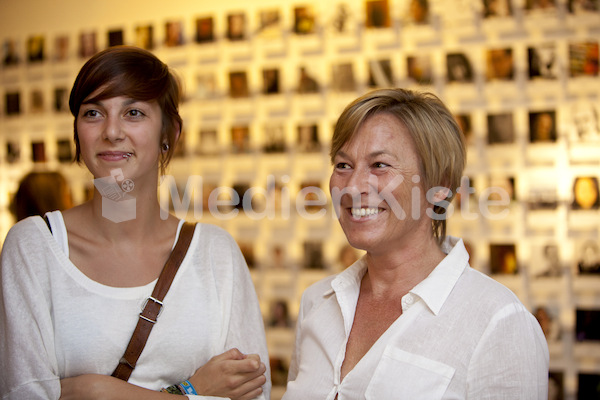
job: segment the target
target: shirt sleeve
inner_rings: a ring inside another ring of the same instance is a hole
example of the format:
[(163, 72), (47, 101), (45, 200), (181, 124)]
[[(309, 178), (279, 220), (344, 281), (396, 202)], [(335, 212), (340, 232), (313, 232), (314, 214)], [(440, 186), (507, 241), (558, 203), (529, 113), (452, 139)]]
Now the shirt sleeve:
[(522, 305), (514, 304), (509, 304), (495, 314), (478, 344), (468, 369), (467, 387), (468, 391), (467, 399), (489, 400), (494, 399), (522, 399), (547, 400), (549, 356), (546, 340), (536, 320)]
[[(30, 221), (24, 221), (12, 228), (5, 240), (0, 258), (0, 371), (0, 392), (3, 399), (58, 399), (60, 395), (60, 383), (54, 345), (54, 338), (51, 315), (51, 308), (44, 289), (43, 281), (47, 275), (43, 271), (44, 260), (41, 239), (33, 230), (37, 228)], [(30, 227), (31, 233), (25, 228)]]
[(301, 330), (304, 314), (304, 293), (302, 299), (300, 306), (296, 324), (295, 344), (293, 352), (291, 358), (290, 366), (288, 372), (288, 376), (287, 381), (289, 382), (295, 380), (298, 374), (300, 361), (299, 356), (300, 352), (299, 352), (301, 340)]
[(247, 265), (239, 248), (233, 239), (228, 235), (230, 245), (227, 249), (231, 257), (232, 271), (230, 294), (230, 315), (226, 337), (224, 351), (235, 347), (245, 354), (259, 354), (261, 361), (265, 364), (267, 381), (263, 387), (263, 393), (257, 399), (264, 400), (270, 399), (271, 383), (271, 377), (264, 324), (256, 292)]

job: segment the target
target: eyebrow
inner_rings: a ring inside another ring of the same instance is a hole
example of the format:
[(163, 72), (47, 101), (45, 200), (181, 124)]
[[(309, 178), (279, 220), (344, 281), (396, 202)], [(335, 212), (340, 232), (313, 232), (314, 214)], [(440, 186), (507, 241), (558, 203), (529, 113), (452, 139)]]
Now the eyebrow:
[[(386, 155), (391, 157), (396, 158), (396, 156), (389, 152), (385, 150), (377, 150), (379, 151), (374, 151), (368, 154), (368, 157), (373, 158), (375, 158), (382, 155)], [(349, 156), (344, 151), (340, 150), (336, 153), (335, 157), (336, 156), (340, 155), (339, 156), (348, 158)]]
[[(98, 100), (95, 98), (91, 98), (93, 99), (85, 100), (80, 104), (83, 105), (93, 104), (96, 105), (102, 105), (102, 100)], [(135, 99), (130, 98), (123, 102), (124, 107), (140, 101)]]

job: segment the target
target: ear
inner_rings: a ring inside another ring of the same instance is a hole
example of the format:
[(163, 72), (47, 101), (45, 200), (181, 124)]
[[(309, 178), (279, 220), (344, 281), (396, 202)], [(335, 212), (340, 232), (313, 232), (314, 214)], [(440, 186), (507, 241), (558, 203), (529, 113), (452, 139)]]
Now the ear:
[(451, 190), (449, 188), (445, 187), (439, 187), (435, 189), (439, 189), (434, 193), (433, 200), (433, 204), (436, 204), (447, 199), (450, 195), (451, 194)]
[(181, 125), (177, 123), (176, 126), (175, 133), (175, 137), (174, 144), (177, 143), (180, 137), (181, 133)]
[[(180, 124), (176, 124), (173, 135), (174, 135), (173, 146), (174, 147), (176, 146), (179, 139), (181, 135), (181, 126)], [(164, 133), (161, 139), (161, 152), (166, 153), (169, 149), (168, 145), (169, 146), (167, 138), (168, 138), (168, 134)], [(167, 148), (165, 149), (164, 145), (167, 145)]]

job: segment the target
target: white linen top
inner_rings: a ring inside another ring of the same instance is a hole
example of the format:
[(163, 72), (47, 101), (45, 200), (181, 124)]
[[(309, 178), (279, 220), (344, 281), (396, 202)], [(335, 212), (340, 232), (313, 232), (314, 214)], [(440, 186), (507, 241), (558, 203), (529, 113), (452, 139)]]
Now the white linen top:
[(367, 269), (364, 257), (336, 276), (329, 277), (309, 287), (303, 295), (297, 325), (296, 342), (284, 400), (327, 399), (387, 399), (433, 400), (438, 399), (482, 399), (547, 400), (549, 354), (545, 338), (537, 321), (512, 292), (493, 279), (469, 267), (468, 256), (462, 240), (448, 237), (443, 247), (446, 256), (427, 278), (418, 284), (402, 298), (402, 314), (386, 331), (341, 382), (340, 372), (359, 294), (361, 280)]
[[(30, 217), (13, 226), (7, 236), (1, 253), (0, 290), (0, 394), (2, 399), (58, 399), (60, 395), (60, 379), (89, 373), (110, 375), (125, 351), (137, 322), (143, 301), (152, 293), (156, 280), (144, 286), (123, 288), (106, 286), (88, 278), (68, 258), (67, 232), (60, 212), (49, 213), (54, 238), (42, 217)], [(245, 353), (258, 353), (267, 367), (267, 380), (260, 399), (269, 399), (271, 386), (264, 326), (254, 287), (248, 269), (238, 246), (230, 235), (216, 226), (198, 223), (188, 251), (163, 302), (164, 307), (128, 382), (154, 390), (186, 380), (212, 357), (234, 347)], [(191, 398), (207, 399), (212, 397), (190, 395)]]

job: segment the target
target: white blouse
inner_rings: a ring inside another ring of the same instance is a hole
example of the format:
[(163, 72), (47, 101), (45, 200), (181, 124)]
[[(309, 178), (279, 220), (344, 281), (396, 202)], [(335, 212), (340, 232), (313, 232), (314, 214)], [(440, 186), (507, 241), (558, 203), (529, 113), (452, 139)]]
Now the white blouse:
[(491, 278), (469, 267), (468, 256), (462, 240), (448, 237), (443, 249), (448, 254), (431, 274), (402, 298), (402, 314), (387, 330), (347, 375), (341, 381), (340, 373), (357, 303), (361, 280), (367, 269), (363, 258), (340, 274), (325, 279), (308, 288), (304, 293), (297, 324), (296, 344), (284, 400), (317, 399), (408, 399), (412, 400), (459, 399), (508, 399), (547, 400), (549, 354), (545, 338), (537, 321), (512, 292)]
[[(60, 394), (60, 379), (89, 373), (110, 375), (122, 356), (137, 323), (141, 306), (151, 293), (156, 281), (140, 287), (110, 287), (92, 280), (82, 273), (68, 258), (68, 243), (62, 217), (59, 213), (50, 216), (54, 238), (41, 217), (32, 217), (15, 224), (8, 234), (2, 250), (0, 280), (0, 398), (5, 399), (58, 399)], [(263, 322), (255, 291), (247, 266), (237, 245), (230, 235), (216, 226), (198, 223), (188, 251), (163, 302), (164, 307), (133, 372), (128, 382), (151, 389), (157, 390), (188, 378), (211, 358), (233, 347), (246, 354), (257, 353), (268, 367), (268, 357)], [(260, 399), (268, 399), (270, 391), (270, 374), (267, 366), (267, 381)]]

